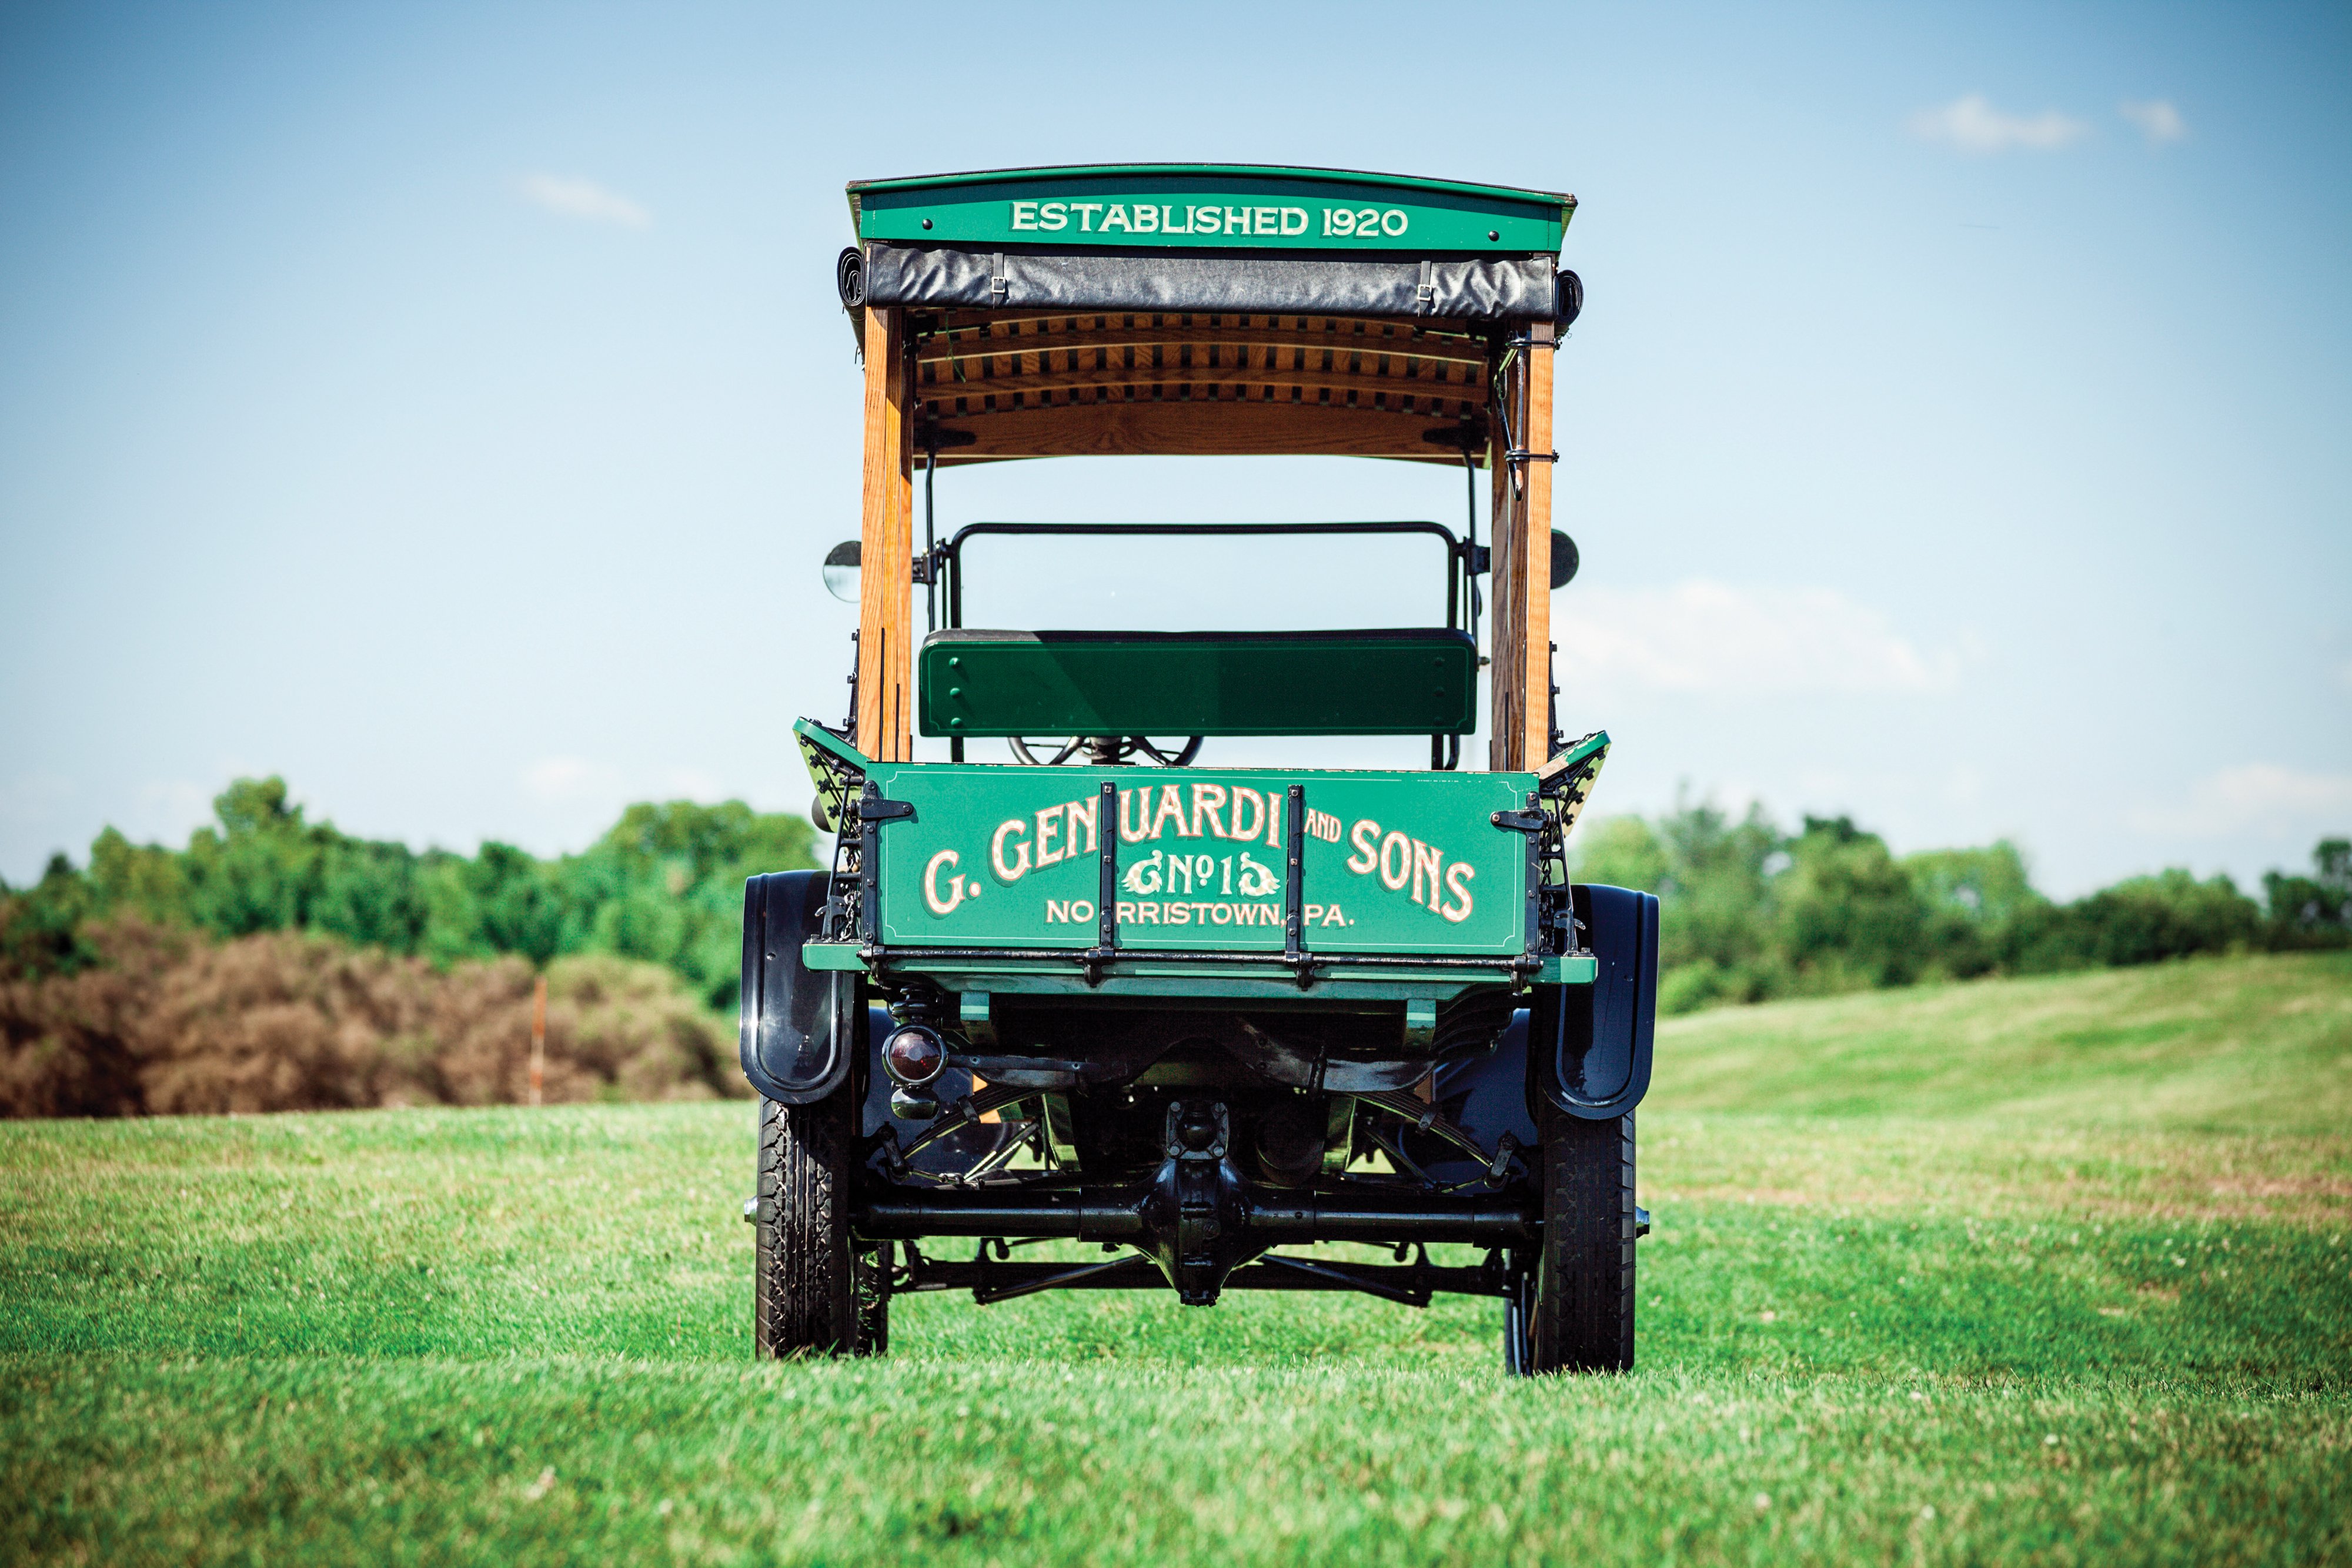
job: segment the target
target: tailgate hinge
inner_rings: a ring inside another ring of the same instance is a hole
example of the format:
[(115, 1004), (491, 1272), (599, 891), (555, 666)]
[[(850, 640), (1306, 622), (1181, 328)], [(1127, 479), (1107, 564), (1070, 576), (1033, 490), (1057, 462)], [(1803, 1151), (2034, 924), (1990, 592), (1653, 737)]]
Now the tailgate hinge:
[(879, 858), (876, 838), (880, 824), (892, 821), (915, 819), (916, 811), (912, 802), (885, 799), (877, 784), (869, 778), (856, 804), (856, 815), (861, 823), (873, 826), (861, 829), (858, 845), (858, 870), (860, 881), (860, 933), (866, 946), (878, 946), (881, 937), (880, 922)]

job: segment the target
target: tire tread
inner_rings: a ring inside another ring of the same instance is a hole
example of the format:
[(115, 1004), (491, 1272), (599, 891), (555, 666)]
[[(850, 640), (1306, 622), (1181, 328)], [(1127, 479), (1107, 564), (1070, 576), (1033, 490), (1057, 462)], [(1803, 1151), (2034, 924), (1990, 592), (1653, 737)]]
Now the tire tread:
[(854, 1137), (850, 1116), (856, 1106), (847, 1092), (837, 1092), (812, 1104), (790, 1107), (763, 1098), (761, 1103), (755, 1249), (755, 1354), (763, 1358), (814, 1354), (868, 1354), (887, 1344), (887, 1300), (875, 1289), (874, 1264), (859, 1255), (847, 1221)]
[(1543, 1128), (1544, 1238), (1538, 1262), (1530, 1360), (1532, 1371), (1627, 1371), (1635, 1364), (1635, 1136), (1633, 1114), (1591, 1122), (1547, 1106)]

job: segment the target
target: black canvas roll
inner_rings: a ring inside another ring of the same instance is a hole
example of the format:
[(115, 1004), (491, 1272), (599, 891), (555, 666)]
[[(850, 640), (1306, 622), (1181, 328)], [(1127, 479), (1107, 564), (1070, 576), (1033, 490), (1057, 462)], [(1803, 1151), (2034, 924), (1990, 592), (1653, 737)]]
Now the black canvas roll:
[(1408, 317), (1515, 322), (1552, 319), (1559, 307), (1553, 256), (1486, 258), (1372, 258), (1270, 255), (1262, 251), (1041, 253), (904, 246), (875, 241), (865, 246), (865, 304), (976, 308)]

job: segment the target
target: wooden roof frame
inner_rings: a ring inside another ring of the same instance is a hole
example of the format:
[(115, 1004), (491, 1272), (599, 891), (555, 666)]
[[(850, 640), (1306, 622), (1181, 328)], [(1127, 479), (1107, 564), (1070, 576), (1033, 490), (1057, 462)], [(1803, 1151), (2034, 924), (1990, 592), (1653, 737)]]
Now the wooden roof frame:
[(912, 758), (913, 480), (919, 460), (944, 465), (1042, 456), (1137, 455), (1340, 455), (1457, 464), (1465, 456), (1491, 472), (1489, 768), (1528, 771), (1547, 760), (1552, 726), (1549, 600), (1554, 324), (1269, 313), (1000, 309), (866, 305), (861, 314), (866, 382), (857, 748), (879, 761)]
[(1303, 315), (958, 311), (905, 313), (917, 447), (944, 465), (1024, 457), (1134, 454), (1357, 455), (1456, 464), (1465, 437), (1483, 451), (1497, 335), (1473, 323)]

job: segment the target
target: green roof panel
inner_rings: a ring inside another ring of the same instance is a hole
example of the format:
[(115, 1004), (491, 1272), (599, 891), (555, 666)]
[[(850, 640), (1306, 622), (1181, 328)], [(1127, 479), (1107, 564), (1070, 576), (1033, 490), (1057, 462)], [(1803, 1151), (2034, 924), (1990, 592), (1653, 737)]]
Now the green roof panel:
[(1367, 172), (1258, 165), (1151, 163), (991, 171), (851, 183), (846, 189), (857, 238), (912, 244), (1029, 246), (1093, 249), (1197, 249), (1482, 256), (1557, 254), (1576, 199), (1564, 193)]

